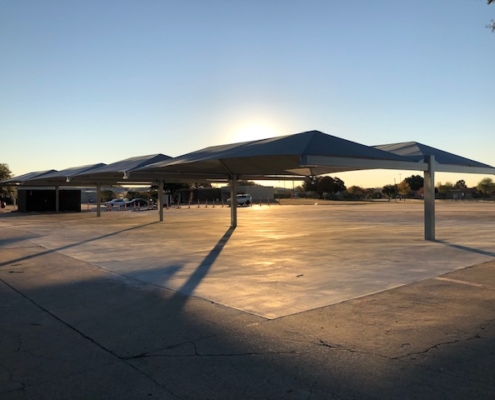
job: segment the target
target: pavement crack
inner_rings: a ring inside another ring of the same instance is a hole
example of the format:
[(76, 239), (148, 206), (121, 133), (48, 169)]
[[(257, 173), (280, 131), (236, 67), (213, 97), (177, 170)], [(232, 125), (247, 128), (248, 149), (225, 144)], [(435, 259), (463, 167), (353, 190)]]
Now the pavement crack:
[(192, 340), (187, 341), (178, 343), (168, 346), (150, 351), (131, 356), (119, 356), (118, 358), (124, 361), (128, 360), (144, 358), (152, 356), (152, 353), (156, 353), (156, 352), (169, 350), (183, 346), (191, 343), (194, 347), (195, 355), (198, 354), (196, 345), (196, 341), (212, 338), (218, 335), (214, 334), (212, 335), (210, 335)]
[(329, 343), (323, 340), (318, 338), (318, 345), (320, 346), (329, 348), (334, 349), (344, 349), (352, 352), (352, 350), (344, 348), (344, 347), (338, 344)]
[(495, 322), (495, 318), (494, 318), (492, 319), (491, 319), (485, 322), (484, 324), (480, 325), (480, 329), (483, 330), (484, 330), (494, 322)]
[(110, 354), (130, 367), (139, 373), (146, 377), (155, 384), (168, 392), (175, 397), (179, 399), (179, 397), (168, 388), (157, 381), (153, 377), (137, 368), (136, 366), (126, 362), (126, 360), (119, 356), (115, 353), (101, 344), (96, 341), (73, 326), (66, 322), (44, 307), (42, 306), (7, 282), (0, 278), (0, 281), (38, 308), (49, 315), (56, 320), (71, 330), (75, 332), (85, 339), (104, 351)]
[(126, 360), (133, 359), (156, 358), (196, 358), (194, 357), (203, 358), (209, 358), (232, 357), (244, 357), (268, 355), (288, 355), (299, 354), (294, 350), (290, 351), (281, 351), (273, 352), (275, 351), (257, 352), (233, 353), (204, 354), (197, 353), (193, 354), (173, 354), (169, 355), (165, 354), (144, 354), (134, 357), (126, 358)]
[[(25, 385), (21, 382), (14, 379), (14, 374), (12, 370), (6, 366), (2, 364), (0, 364), (0, 368), (5, 371), (8, 375), (8, 380), (12, 382), (20, 383), (23, 387)], [(1, 394), (1, 389), (0, 392)]]
[(279, 355), (294, 354), (298, 353), (294, 350), (290, 351), (280, 351), (274, 352), (270, 351), (262, 352), (257, 352), (235, 353), (229, 353), (207, 354), (202, 354), (196, 353), (198, 354), (182, 355), (150, 355), (147, 357), (162, 357), (166, 358), (189, 357), (203, 357), (207, 358), (228, 357), (240, 357), (266, 355)]
[(116, 354), (99, 343), (76, 328), (60, 318), (50, 311), (14, 287), (2, 279), (0, 277), (0, 281), (27, 300), (40, 309), (68, 328), (74, 331), (100, 348), (108, 353), (109, 353), (117, 358), (120, 358)]
[(309, 393), (307, 399), (308, 400), (310, 400), (313, 395), (313, 391), (316, 384), (317, 384), (321, 377), (323, 375), (327, 368), (327, 362), (328, 358), (326, 357), (323, 364), (323, 367), (314, 380), (311, 384), (309, 388)]
[(438, 349), (442, 346), (454, 344), (464, 342), (480, 339), (482, 339), (479, 333), (476, 333), (476, 334), (470, 337), (442, 342), (438, 343), (427, 348), (421, 351), (413, 352), (403, 355), (395, 357), (388, 357), (388, 358), (396, 360), (398, 360), (414, 356), (416, 355), (425, 354), (429, 352), (434, 349)]

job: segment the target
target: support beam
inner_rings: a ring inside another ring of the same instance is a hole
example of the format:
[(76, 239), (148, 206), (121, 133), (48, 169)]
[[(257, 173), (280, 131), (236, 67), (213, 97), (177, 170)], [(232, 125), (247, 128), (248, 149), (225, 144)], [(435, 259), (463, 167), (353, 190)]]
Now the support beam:
[(433, 155), (429, 156), (425, 156), (425, 162), (428, 166), (428, 168), (424, 173), (424, 218), (425, 236), (425, 240), (435, 241), (435, 181), (434, 177), (435, 173), (435, 159)]
[(97, 213), (97, 217), (101, 217), (101, 183), (97, 183), (96, 188), (96, 199)]
[(60, 206), (59, 196), (60, 192), (59, 187), (57, 184), (55, 187), (56, 200), (55, 198), (55, 211), (57, 214), (60, 210)]
[(231, 200), (230, 204), (231, 208), (231, 228), (236, 228), (237, 226), (237, 199), (236, 201), (237, 193), (237, 176), (232, 176), (230, 180), (230, 196)]
[(158, 205), (157, 205), (159, 216), (159, 221), (162, 222), (163, 222), (163, 186), (164, 188), (163, 180), (160, 180), (158, 183)]

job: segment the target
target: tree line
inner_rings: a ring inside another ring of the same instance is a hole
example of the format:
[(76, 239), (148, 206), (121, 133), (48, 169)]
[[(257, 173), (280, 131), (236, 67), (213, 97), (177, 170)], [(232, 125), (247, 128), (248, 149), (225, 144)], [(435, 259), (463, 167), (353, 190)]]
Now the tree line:
[[(347, 188), (343, 180), (329, 176), (312, 176), (305, 179), (302, 185), (295, 188), (297, 197), (309, 197), (321, 199), (353, 199), (357, 200), (362, 199), (376, 199), (385, 197), (389, 199), (399, 197), (403, 199), (415, 197), (421, 192), (424, 186), (424, 178), (420, 175), (411, 175), (400, 182), (386, 185), (381, 188), (365, 188), (355, 185)], [(468, 193), (471, 198), (491, 198), (495, 193), (495, 183), (492, 178), (486, 177), (479, 181), (475, 187), (468, 188), (464, 180), (458, 180), (455, 184), (450, 182), (438, 182), (435, 188), (436, 198), (449, 198), (453, 191), (461, 193), (461, 199)]]

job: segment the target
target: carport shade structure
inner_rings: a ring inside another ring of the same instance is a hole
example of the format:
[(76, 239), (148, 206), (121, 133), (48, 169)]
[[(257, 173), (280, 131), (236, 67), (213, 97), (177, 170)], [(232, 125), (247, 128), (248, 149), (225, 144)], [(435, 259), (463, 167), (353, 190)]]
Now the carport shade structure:
[(6, 180), (0, 181), (2, 185), (16, 186), (24, 184), (29, 181), (33, 179), (35, 179), (58, 171), (51, 169), (52, 170), (39, 171), (35, 171), (31, 172), (15, 177)]
[(27, 184), (30, 186), (55, 186), (55, 211), (59, 212), (59, 190), (60, 186), (74, 186), (70, 183), (71, 177), (78, 173), (90, 171), (106, 165), (102, 163), (74, 167), (59, 171), (53, 170), (47, 173), (41, 174), (36, 176), (32, 176), (24, 180), (22, 184)]
[(480, 174), (495, 174), (495, 168), (491, 166), (426, 145), (412, 141), (410, 142), (404, 142), (374, 146), (374, 148), (382, 150), (405, 157), (420, 164), (424, 173), (424, 203), (425, 225), (425, 240), (435, 240), (435, 181), (434, 176), (435, 172), (471, 173)]
[(171, 159), (171, 157), (163, 154), (153, 154), (151, 155), (137, 156), (118, 161), (110, 164), (104, 165), (98, 168), (79, 172), (72, 175), (71, 180), (73, 183), (77, 182), (82, 184), (84, 183), (88, 184), (89, 183), (96, 185), (97, 191), (97, 217), (101, 216), (101, 185), (105, 183), (110, 184), (116, 184), (123, 183), (127, 184), (138, 183), (152, 183), (148, 180), (141, 180), (137, 179), (131, 180), (128, 179), (128, 174), (135, 169), (154, 163)]
[(29, 173), (24, 175), (1, 182), (8, 184), (16, 184), (38, 186), (55, 186), (57, 203), (58, 205), (58, 190), (59, 186), (76, 186), (95, 185), (97, 189), (97, 217), (101, 216), (101, 184), (119, 184), (123, 183), (127, 184), (138, 183), (153, 183), (149, 180), (143, 180), (135, 179), (132, 181), (127, 179), (127, 174), (134, 169), (142, 167), (149, 164), (171, 159), (171, 157), (163, 154), (153, 154), (128, 158), (109, 164), (102, 163), (69, 168), (64, 170), (59, 171), (53, 170)]
[[(15, 177), (1, 181), (0, 180), (0, 185), (9, 186), (19, 186), (24, 184), (28, 181), (35, 178), (44, 176), (58, 171), (52, 169), (52, 170), (39, 171), (35, 171), (31, 172)], [(15, 198), (14, 201), (15, 203)]]
[[(210, 147), (180, 156), (171, 160), (148, 165), (133, 171), (131, 177), (162, 179), (171, 174), (190, 174), (213, 180), (227, 179), (231, 180), (231, 199), (236, 197), (236, 180), (241, 179), (302, 179), (308, 176), (367, 169), (390, 169), (417, 170), (419, 166), (417, 162), (405, 157), (326, 134), (319, 131), (309, 131), (296, 134), (246, 142)], [(237, 222), (236, 201), (231, 201), (231, 226), (236, 228)]]
[(354, 170), (378, 168), (407, 169), (417, 165), (407, 158), (323, 133), (319, 131), (309, 131), (292, 135), (210, 147), (186, 154), (167, 161), (155, 163), (139, 169), (135, 169), (130, 176), (159, 178), (171, 173), (191, 174), (201, 176), (207, 179), (222, 179), (236, 177), (246, 179), (290, 179)]
[[(97, 215), (100, 216), (100, 195), (101, 184), (158, 182), (159, 204), (163, 204), (163, 180), (174, 182), (207, 181), (222, 181), (231, 180), (231, 198), (236, 197), (236, 182), (239, 178), (248, 179), (302, 179), (308, 176), (369, 169), (388, 169), (424, 171), (425, 181), (425, 240), (435, 240), (434, 177), (435, 171), (486, 174), (495, 174), (494, 167), (415, 142), (408, 142), (389, 144), (370, 147), (323, 133), (319, 131), (309, 131), (291, 135), (210, 147), (174, 158), (160, 154), (130, 158), (97, 168), (93, 166), (77, 167), (62, 171), (53, 170), (34, 172), (0, 182), (1, 184), (22, 185), (36, 182), (40, 185), (47, 184), (55, 179), (70, 181), (71, 185), (95, 183), (98, 190)], [(231, 211), (231, 226), (236, 228), (237, 222), (236, 201), (233, 201)], [(159, 206), (160, 221), (163, 221), (163, 208)], [(69, 177), (67, 171), (72, 171)]]

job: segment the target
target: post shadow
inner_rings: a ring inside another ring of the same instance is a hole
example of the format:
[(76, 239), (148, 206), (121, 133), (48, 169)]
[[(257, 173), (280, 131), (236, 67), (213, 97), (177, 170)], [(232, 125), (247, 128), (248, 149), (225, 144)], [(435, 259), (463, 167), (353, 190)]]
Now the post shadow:
[(71, 248), (98, 240), (110, 237), (129, 231), (141, 228), (158, 223), (157, 221), (145, 224), (136, 226), (107, 234), (92, 238), (88, 239), (75, 243), (73, 243), (53, 249), (46, 250), (32, 255), (26, 256), (0, 263), (0, 267), (23, 261), (46, 255), (52, 253)]
[(448, 242), (443, 240), (436, 239), (434, 242), (450, 247), (465, 251), (467, 251), (495, 258), (495, 253), (483, 250), (465, 246), (451, 243)]
[(180, 293), (184, 299), (183, 300), (184, 304), (186, 300), (186, 296), (191, 295), (197, 287), (207, 274), (214, 263), (220, 254), (235, 230), (235, 227), (230, 227), (209, 253), (204, 259), (198, 266), (185, 283), (178, 290), (177, 288), (177, 293)]

